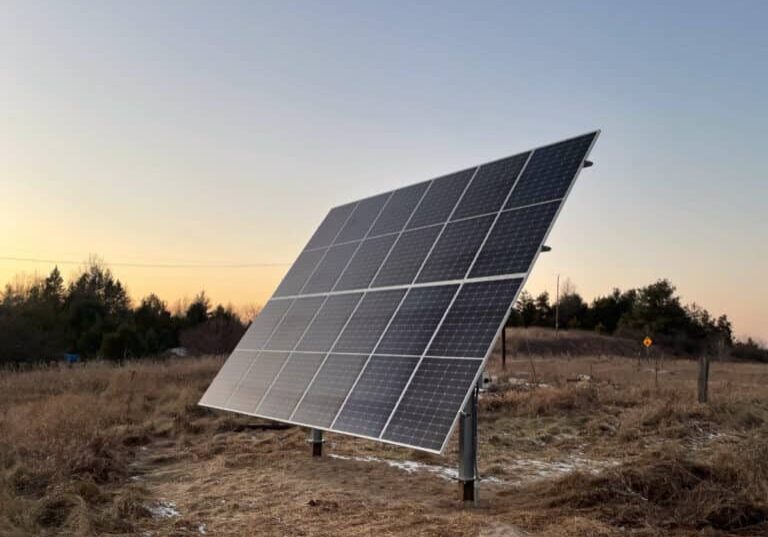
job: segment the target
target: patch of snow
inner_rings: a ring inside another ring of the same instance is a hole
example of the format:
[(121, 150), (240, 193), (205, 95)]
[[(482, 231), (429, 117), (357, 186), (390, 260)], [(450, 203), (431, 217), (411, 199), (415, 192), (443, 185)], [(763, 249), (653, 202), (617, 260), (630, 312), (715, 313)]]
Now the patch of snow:
[(146, 506), (154, 518), (164, 519), (182, 516), (180, 512), (177, 508), (175, 502), (162, 500), (150, 505)]
[(531, 382), (526, 378), (512, 377), (507, 378), (507, 384), (514, 386), (524, 387), (529, 388), (548, 388), (552, 387), (549, 384), (537, 382)]
[(206, 530), (206, 524), (202, 523), (199, 523), (197, 528), (198, 532), (202, 535), (204, 535), (207, 533)]
[(479, 535), (481, 537), (524, 537), (528, 535), (516, 527), (498, 522), (490, 522), (481, 527)]
[[(443, 479), (451, 481), (458, 480), (458, 470), (454, 468), (442, 466), (425, 464), (416, 461), (383, 459), (371, 456), (359, 457), (330, 454), (331, 458), (343, 460), (352, 460), (360, 462), (375, 462), (384, 463), (391, 467), (395, 468), (410, 474), (422, 471), (431, 473)], [(492, 476), (481, 477), (481, 480), (489, 483), (500, 484), (501, 480)]]
[(578, 471), (594, 474), (598, 474), (604, 469), (618, 465), (621, 462), (614, 460), (594, 460), (576, 454), (563, 459), (550, 461), (537, 459), (517, 459), (504, 469), (517, 476), (515, 481), (519, 482), (548, 479), (561, 476)]

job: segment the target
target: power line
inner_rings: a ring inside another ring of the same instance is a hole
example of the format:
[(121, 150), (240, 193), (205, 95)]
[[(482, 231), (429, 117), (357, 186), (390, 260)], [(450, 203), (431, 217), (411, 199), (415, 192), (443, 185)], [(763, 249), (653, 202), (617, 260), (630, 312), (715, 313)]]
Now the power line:
[[(242, 268), (277, 267), (287, 266), (291, 263), (244, 263), (222, 264), (196, 264), (184, 263), (178, 264), (158, 263), (107, 262), (106, 265), (118, 267), (149, 268), (165, 268), (188, 269), (219, 268), (231, 268), (233, 269)], [(0, 261), (30, 262), (35, 263), (42, 263), (66, 265), (82, 265), (84, 261), (61, 260), (37, 258), (32, 258), (5, 256), (0, 256)]]

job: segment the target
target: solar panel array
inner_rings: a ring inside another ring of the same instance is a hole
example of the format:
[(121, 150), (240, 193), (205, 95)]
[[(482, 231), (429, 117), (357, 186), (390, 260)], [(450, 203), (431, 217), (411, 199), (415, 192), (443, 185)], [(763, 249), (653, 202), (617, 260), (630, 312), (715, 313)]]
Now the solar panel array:
[(479, 374), (566, 197), (600, 132), (591, 133), (338, 207), (329, 212), (201, 399), (202, 405), (441, 453)]

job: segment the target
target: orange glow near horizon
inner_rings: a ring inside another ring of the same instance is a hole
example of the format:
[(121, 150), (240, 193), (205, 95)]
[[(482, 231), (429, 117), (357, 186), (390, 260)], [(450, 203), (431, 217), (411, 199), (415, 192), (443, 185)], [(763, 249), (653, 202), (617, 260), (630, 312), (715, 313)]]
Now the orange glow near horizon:
[[(15, 258), (85, 261), (92, 252), (105, 260), (136, 300), (153, 291), (170, 305), (205, 290), (213, 302), (246, 309), (265, 302), (329, 208), (597, 129), (603, 131), (589, 159), (596, 164), (580, 175), (548, 242), (554, 251), (540, 256), (526, 289), (533, 294), (546, 290), (554, 296), (556, 275), (570, 278), (584, 299), (668, 278), (686, 303), (697, 302), (714, 315), (727, 314), (738, 336), (768, 340), (765, 307), (768, 303), (765, 153), (768, 72), (764, 66), (766, 2), (734, 10), (723, 4), (697, 8), (661, 3), (632, 7), (610, 2), (592, 10), (573, 2), (551, 7), (446, 3), (436, 23), (434, 6), (360, 3), (353, 8), (313, 3), (240, 3), (236, 8), (210, 3), (163, 3), (162, 10), (115, 2), (90, 2), (87, 9), (74, 9), (67, 3), (12, 2), (2, 6), (0, 36), (0, 286), (21, 274), (47, 275), (54, 264), (10, 261)], [(244, 268), (138, 268), (121, 263), (226, 265), (265, 263), (286, 265)], [(68, 277), (78, 265), (65, 265), (61, 271)]]

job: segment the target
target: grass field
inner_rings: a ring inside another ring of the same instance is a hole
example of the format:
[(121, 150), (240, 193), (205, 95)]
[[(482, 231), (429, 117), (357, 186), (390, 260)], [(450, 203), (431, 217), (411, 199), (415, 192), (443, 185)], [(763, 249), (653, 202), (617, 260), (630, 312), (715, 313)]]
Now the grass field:
[[(471, 510), (458, 502), (458, 486), (452, 478), (456, 463), (455, 439), (444, 457), (328, 434), (325, 458), (311, 459), (304, 430), (196, 407), (196, 402), (222, 362), (220, 357), (111, 365), (94, 363), (78, 367), (0, 373), (0, 536), (57, 535), (295, 535), (318, 536), (385, 535), (532, 535), (536, 536), (617, 535), (768, 535), (768, 366), (743, 363), (714, 363), (709, 405), (695, 404), (696, 363), (667, 359), (657, 365), (630, 357), (601, 353), (622, 351), (609, 345), (590, 352), (573, 336), (566, 356), (528, 354), (531, 347), (515, 335), (509, 345), (516, 352), (503, 371), (497, 353), (489, 366), (496, 387), (481, 396), (480, 437), (481, 506)], [(532, 334), (531, 341), (552, 336)]]

